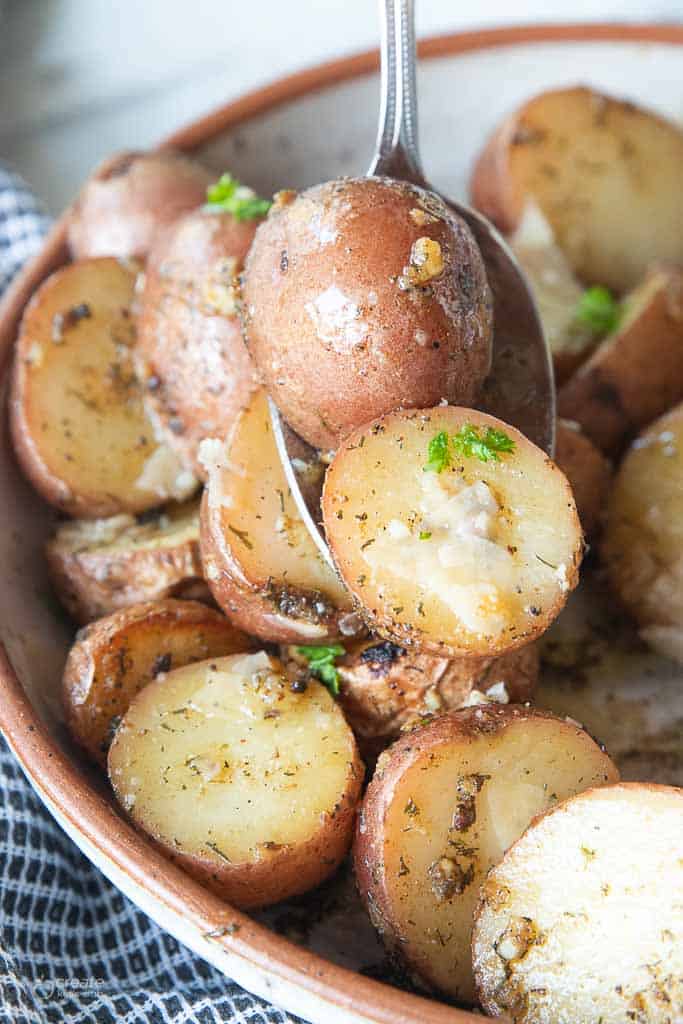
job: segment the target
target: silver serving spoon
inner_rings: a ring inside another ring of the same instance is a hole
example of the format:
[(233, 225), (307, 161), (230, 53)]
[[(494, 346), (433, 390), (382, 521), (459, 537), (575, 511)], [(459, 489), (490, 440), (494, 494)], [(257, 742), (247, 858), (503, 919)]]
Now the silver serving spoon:
[[(554, 449), (555, 417), (555, 389), (550, 354), (528, 284), (512, 252), (498, 232), (483, 216), (466, 206), (442, 197), (470, 228), (481, 251), (494, 301), (494, 332), (492, 368), (477, 406), (513, 425), (552, 456)], [(367, 174), (396, 178), (435, 192), (424, 176), (418, 149), (417, 126), (416, 50), (413, 0), (380, 0), (381, 38), (381, 101), (376, 151)], [(269, 400), (274, 435), (290, 489), (302, 518), (325, 560), (334, 564), (320, 524), (320, 496), (324, 471), (311, 471), (319, 455), (286, 425), (273, 401)]]

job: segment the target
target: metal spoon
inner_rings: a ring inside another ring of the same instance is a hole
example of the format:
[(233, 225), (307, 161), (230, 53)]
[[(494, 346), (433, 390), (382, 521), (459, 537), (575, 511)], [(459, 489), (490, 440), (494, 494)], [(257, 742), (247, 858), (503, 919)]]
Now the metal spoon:
[[(550, 354), (528, 285), (512, 252), (495, 228), (480, 214), (466, 206), (442, 197), (470, 228), (481, 251), (494, 301), (494, 331), (492, 368), (477, 406), (515, 426), (552, 456), (554, 450), (555, 416), (555, 391)], [(416, 51), (413, 0), (380, 0), (381, 36), (381, 101), (376, 151), (367, 174), (396, 178), (435, 191), (424, 178), (418, 149), (417, 124)], [(320, 522), (320, 500), (323, 472), (311, 474), (310, 464), (315, 464), (317, 452), (305, 443), (286, 425), (273, 401), (269, 400), (274, 435), (290, 489), (302, 518), (324, 558), (333, 565)]]

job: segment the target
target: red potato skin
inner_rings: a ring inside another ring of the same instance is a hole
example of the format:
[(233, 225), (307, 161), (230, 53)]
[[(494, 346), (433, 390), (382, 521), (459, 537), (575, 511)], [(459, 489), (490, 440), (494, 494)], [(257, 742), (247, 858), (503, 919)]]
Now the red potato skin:
[[(276, 204), (258, 229), (242, 277), (242, 316), (248, 348), (265, 384), (288, 422), (310, 445), (331, 449), (356, 426), (394, 408), (437, 405), (444, 397), (453, 403), (473, 404), (491, 364), (492, 302), (481, 257), (467, 226), (434, 197), (410, 185), (379, 178), (334, 181), (309, 189), (288, 204)], [(423, 237), (439, 243), (444, 268), (423, 286), (407, 285), (405, 274), (414, 244)]]
[[(265, 580), (260, 586), (247, 578), (241, 567), (238, 550), (232, 543), (223, 522), (220, 508), (211, 508), (206, 488), (201, 502), (200, 525), (200, 548), (204, 575), (215, 600), (232, 622), (249, 633), (269, 642), (285, 644), (322, 644), (341, 635), (340, 620), (349, 615), (352, 606), (341, 609), (333, 607), (323, 596), (325, 611), (321, 614), (314, 613), (314, 605), (321, 595), (270, 587)], [(301, 622), (323, 626), (324, 632), (314, 637), (302, 630)]]
[(579, 517), (585, 536), (590, 540), (598, 536), (601, 530), (606, 511), (613, 473), (612, 464), (593, 443), (582, 432), (576, 424), (561, 419), (557, 421), (556, 432), (555, 462), (568, 479), (575, 497)]
[(68, 244), (74, 259), (106, 255), (145, 258), (158, 231), (205, 200), (207, 189), (216, 176), (195, 161), (182, 154), (167, 150), (163, 152), (125, 151), (105, 160), (84, 185), (70, 213), (67, 231)]
[(513, 178), (509, 172), (508, 155), (518, 130), (519, 112), (514, 112), (494, 131), (476, 160), (471, 176), (469, 188), (472, 205), (486, 216), (505, 235), (511, 235), (518, 226), (523, 212), (524, 198), (514, 186)]
[(254, 220), (239, 222), (229, 212), (209, 212), (203, 207), (180, 218), (160, 234), (149, 255), (139, 317), (136, 368), (146, 388), (146, 406), (168, 442), (202, 480), (207, 476), (196, 454), (201, 439), (208, 437), (225, 437), (241, 409), (246, 406), (257, 386), (256, 373), (244, 343), (234, 301), (233, 283), (242, 266), (258, 223)]

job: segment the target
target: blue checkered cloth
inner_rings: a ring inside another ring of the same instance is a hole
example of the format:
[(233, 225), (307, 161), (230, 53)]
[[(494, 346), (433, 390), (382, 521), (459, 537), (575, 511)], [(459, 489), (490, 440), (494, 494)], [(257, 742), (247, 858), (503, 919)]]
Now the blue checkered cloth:
[[(236, 1024), (296, 1024), (296, 1019), (250, 995), (165, 933), (119, 892), (80, 852), (47, 812), (30, 787), (4, 740), (0, 738), (0, 1017), (3, 1024), (202, 1024), (230, 1021)], [(19, 176), (0, 166), (0, 295), (25, 260), (38, 250), (50, 220)]]

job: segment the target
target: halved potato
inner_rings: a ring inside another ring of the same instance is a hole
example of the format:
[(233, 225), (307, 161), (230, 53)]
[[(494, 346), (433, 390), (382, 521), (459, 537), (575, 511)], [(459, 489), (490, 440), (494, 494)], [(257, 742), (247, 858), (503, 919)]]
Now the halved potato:
[(522, 646), (544, 631), (561, 609), (577, 581), (583, 541), (569, 482), (545, 454), (515, 429), (490, 416), (473, 410), (444, 406), (429, 410), (394, 412), (354, 432), (337, 451), (326, 476), (322, 505), (326, 534), (343, 580), (357, 599), (372, 629), (397, 643), (448, 657), (491, 656)]
[(600, 531), (605, 515), (612, 478), (612, 467), (609, 461), (583, 433), (579, 425), (573, 421), (558, 419), (556, 427), (555, 462), (568, 479), (575, 499), (580, 520), (584, 533), (588, 539), (594, 538)]
[(474, 204), (506, 233), (512, 233), (521, 221), (526, 203), (533, 200), (548, 220), (560, 246), (578, 276), (588, 284), (603, 284), (621, 293), (635, 286), (653, 261), (683, 262), (683, 198), (680, 187), (680, 168), (683, 162), (683, 135), (677, 127), (648, 111), (581, 86), (544, 92), (525, 103), (502, 123), (483, 150), (472, 175), (471, 190)]
[(204, 441), (201, 449), (209, 479), (202, 504), (200, 539), (205, 574), (215, 598), (231, 619), (246, 630), (271, 642), (311, 644), (341, 634), (358, 632), (358, 616), (351, 614), (351, 599), (333, 571), (322, 558), (299, 516), (289, 490), (273, 438), (265, 392), (259, 391), (238, 419), (226, 442)]
[(136, 340), (132, 308), (139, 265), (103, 257), (68, 265), (51, 275), (34, 294), (24, 314), (16, 347), (10, 399), (11, 427), (15, 450), (24, 473), (43, 497), (73, 517), (94, 518), (125, 512), (140, 512), (169, 501), (185, 499), (196, 487), (196, 481), (169, 447), (156, 441), (152, 424), (144, 412), (140, 386), (132, 367), (131, 352)]
[(354, 861), (359, 890), (386, 945), (423, 984), (469, 1004), (475, 999), (470, 952), (471, 929), (480, 886), (490, 866), (498, 862), (509, 845), (520, 836), (532, 818), (574, 792), (618, 779), (618, 772), (608, 756), (578, 723), (532, 708), (489, 704), (451, 712), (403, 736), (381, 757), (361, 807), (354, 847)]
[(204, 659), (248, 651), (254, 647), (254, 641), (236, 628), (220, 613), (194, 601), (165, 600), (134, 605), (99, 620), (79, 632), (68, 656), (62, 680), (62, 695), (67, 724), (75, 739), (97, 763), (106, 766), (107, 751), (116, 727), (135, 696), (153, 679), (159, 679), (173, 669)]
[(50, 577), (61, 602), (76, 621), (84, 624), (116, 610), (140, 602), (180, 596), (212, 601), (204, 579), (199, 549), (199, 501), (190, 501), (179, 505), (169, 505), (163, 510), (136, 518), (125, 514), (106, 519), (90, 521), (80, 520), (64, 523), (47, 543), (45, 550)]
[(607, 454), (618, 452), (632, 435), (683, 398), (683, 270), (676, 267), (657, 266), (650, 271), (644, 281), (625, 300), (625, 312), (617, 330), (602, 342), (592, 355), (562, 387), (558, 395), (558, 410), (560, 415), (578, 422), (586, 435)]
[(278, 660), (262, 652), (202, 662), (170, 672), (163, 681), (151, 682), (136, 698), (122, 720), (109, 751), (109, 774), (118, 800), (136, 824), (187, 871), (237, 907), (261, 907), (312, 889), (336, 869), (349, 847), (364, 772), (352, 734), (341, 711), (323, 685), (312, 681), (303, 693), (295, 692)]
[(683, 664), (683, 403), (650, 426), (634, 443), (621, 464), (612, 490), (602, 548), (610, 582), (623, 604), (638, 621), (642, 638), (653, 648)]
[(677, 1024), (683, 1016), (683, 790), (646, 783), (622, 783), (577, 794), (535, 821), (494, 868), (484, 884), (473, 935), (473, 959), (478, 991), (486, 1012), (509, 1015), (520, 1024), (597, 1024), (622, 1024), (630, 1021), (645, 1024)]
[(145, 257), (157, 233), (181, 215), (204, 202), (207, 189), (215, 176), (195, 161), (182, 154), (166, 150), (162, 152), (125, 151), (109, 158), (100, 165), (84, 185), (70, 213), (68, 225), (69, 246), (75, 259), (99, 256)]

